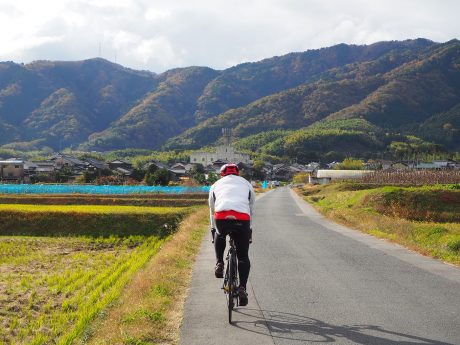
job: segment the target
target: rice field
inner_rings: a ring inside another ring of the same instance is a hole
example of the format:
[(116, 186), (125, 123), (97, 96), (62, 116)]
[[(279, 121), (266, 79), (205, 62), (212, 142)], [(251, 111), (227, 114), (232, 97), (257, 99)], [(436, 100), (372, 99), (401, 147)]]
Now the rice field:
[(204, 205), (207, 201), (207, 194), (202, 193), (198, 194), (163, 194), (123, 195), (85, 195), (81, 194), (67, 195), (24, 195), (0, 194), (0, 204), (25, 204), (48, 205), (120, 205), (143, 206), (152, 206), (159, 207), (163, 206), (170, 207), (184, 207), (198, 205)]
[(89, 205), (41, 205), (19, 204), (0, 204), (0, 212), (9, 211), (29, 213), (42, 213), (46, 212), (63, 213), (71, 213), (102, 214), (172, 214), (184, 210), (184, 208), (162, 207), (127, 206)]
[(9, 344), (69, 344), (101, 310), (116, 299), (131, 275), (146, 263), (159, 249), (164, 240), (155, 236), (145, 237), (111, 238), (107, 239), (77, 238), (0, 237), (0, 343)]
[(175, 207), (175, 201), (180, 199), (169, 198), (169, 207), (121, 205), (70, 205), (10, 204), (0, 204), (0, 344), (71, 344), (78, 337), (83, 337), (90, 322), (105, 312), (108, 306), (115, 302), (134, 274), (148, 262), (160, 250), (162, 245), (175, 231), (183, 217), (192, 211), (195, 207)]

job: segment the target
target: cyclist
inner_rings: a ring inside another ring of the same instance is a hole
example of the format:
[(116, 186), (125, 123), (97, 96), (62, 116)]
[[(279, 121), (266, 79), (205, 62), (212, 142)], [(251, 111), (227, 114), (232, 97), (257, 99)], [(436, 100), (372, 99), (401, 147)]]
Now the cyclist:
[(215, 274), (216, 278), (223, 278), (224, 263), (223, 258), (226, 245), (226, 236), (232, 232), (237, 254), (240, 285), (239, 290), (239, 304), (244, 307), (248, 302), (248, 298), (246, 287), (250, 269), (250, 261), (248, 255), (249, 245), (252, 237), (251, 222), (251, 217), (253, 213), (253, 207), (255, 200), (255, 194), (252, 185), (245, 179), (239, 176), (239, 170), (237, 165), (230, 163), (222, 166), (220, 172), (222, 177), (210, 187), (209, 200), (211, 228), (214, 241), (216, 258)]

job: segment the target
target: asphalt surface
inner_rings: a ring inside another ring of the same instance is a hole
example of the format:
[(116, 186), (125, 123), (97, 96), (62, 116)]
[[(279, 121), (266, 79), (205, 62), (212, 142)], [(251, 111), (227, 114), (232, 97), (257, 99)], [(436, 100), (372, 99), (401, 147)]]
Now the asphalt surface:
[(265, 195), (257, 201), (254, 222), (254, 242), (250, 249), (251, 266), (248, 306), (238, 308), (234, 315), (234, 325), (228, 325), (225, 297), (221, 289), (221, 281), (213, 277), (214, 253), (209, 236), (204, 241), (194, 269), (192, 284), (186, 303), (180, 345), (227, 344), (257, 345), (262, 344), (318, 344), (323, 343), (346, 344), (399, 345), (419, 344), (442, 345), (451, 344), (460, 345), (460, 269), (409, 251), (401, 247), (346, 228), (326, 220), (287, 188), (280, 188)]

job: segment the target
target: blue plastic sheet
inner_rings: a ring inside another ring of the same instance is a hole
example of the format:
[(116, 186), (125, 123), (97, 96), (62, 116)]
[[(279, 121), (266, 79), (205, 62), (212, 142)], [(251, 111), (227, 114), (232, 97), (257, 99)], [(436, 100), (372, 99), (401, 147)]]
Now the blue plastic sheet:
[(57, 184), (53, 185), (45, 184), (0, 184), (0, 194), (104, 194), (108, 195), (123, 194), (135, 194), (158, 193), (176, 194), (191, 193), (208, 193), (210, 188), (209, 186), (194, 187), (172, 186), (138, 186), (94, 185), (75, 185)]

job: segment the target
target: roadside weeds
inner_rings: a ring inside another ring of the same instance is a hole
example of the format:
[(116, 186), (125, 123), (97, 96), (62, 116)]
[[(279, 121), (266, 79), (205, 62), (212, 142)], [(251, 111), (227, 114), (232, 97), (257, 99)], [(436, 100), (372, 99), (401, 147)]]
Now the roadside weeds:
[(371, 193), (370, 189), (358, 189), (352, 190), (343, 185), (338, 184), (335, 186), (331, 185), (316, 187), (307, 187), (294, 189), (300, 196), (327, 217), (339, 223), (386, 240), (400, 244), (410, 249), (455, 265), (460, 265), (460, 224), (453, 222), (435, 222), (431, 220), (417, 221), (402, 218), (394, 215), (377, 213), (378, 205), (369, 202)]

